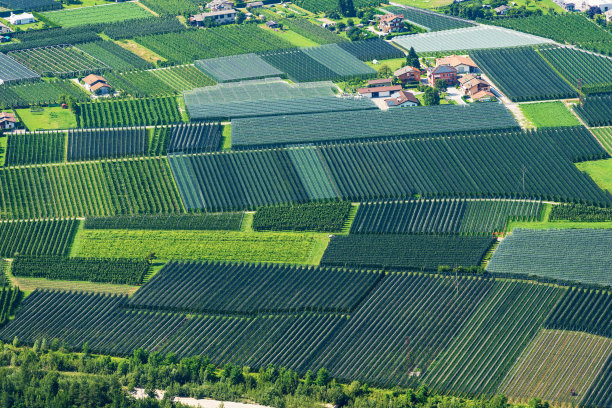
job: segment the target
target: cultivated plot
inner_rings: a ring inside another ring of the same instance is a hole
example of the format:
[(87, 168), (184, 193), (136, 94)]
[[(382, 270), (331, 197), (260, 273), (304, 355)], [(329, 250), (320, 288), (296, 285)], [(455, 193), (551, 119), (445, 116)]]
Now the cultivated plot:
[(554, 41), (548, 39), (497, 27), (482, 26), (472, 27), (437, 32), (394, 37), (392, 41), (406, 49), (413, 47), (417, 53), (445, 51), (468, 50), (494, 48), (514, 47), (547, 43), (551, 43)]

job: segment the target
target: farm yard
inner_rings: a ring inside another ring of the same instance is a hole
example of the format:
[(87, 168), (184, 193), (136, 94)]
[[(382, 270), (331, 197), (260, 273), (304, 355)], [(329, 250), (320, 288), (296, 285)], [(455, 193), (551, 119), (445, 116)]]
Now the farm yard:
[[(388, 5), (370, 1), (302, 0), (292, 3), (161, 0), (55, 2), (46, 0), (0, 0), (8, 29), (0, 38), (0, 401), (29, 408), (68, 406), (165, 408), (173, 402), (151, 398), (155, 390), (220, 406), (375, 408), (612, 408), (612, 121), (612, 35), (601, 8), (569, 13), (554, 2), (493, 4), (414, 0)], [(382, 12), (404, 14), (403, 18), (381, 17)]]

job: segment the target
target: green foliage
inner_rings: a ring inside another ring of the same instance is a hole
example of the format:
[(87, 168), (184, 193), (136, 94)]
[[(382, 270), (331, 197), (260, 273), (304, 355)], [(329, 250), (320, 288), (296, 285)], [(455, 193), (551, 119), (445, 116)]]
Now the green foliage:
[(240, 230), (244, 213), (227, 213), (181, 214), (155, 215), (140, 215), (124, 216), (102, 217), (88, 217), (85, 221), (84, 225), (86, 229), (131, 229), (156, 230)]
[(160, 98), (136, 99), (126, 99), (99, 101), (79, 104), (79, 113), (78, 120), (81, 127), (88, 128), (151, 125), (169, 124), (181, 122), (181, 116), (178, 107), (176, 97), (162, 97)]
[(424, 235), (355, 235), (341, 236), (333, 236), (321, 260), (322, 265), (404, 268), (431, 270), (437, 270), (440, 265), (461, 266), (477, 266), (493, 243), (493, 239), (486, 237), (468, 237)]
[(151, 71), (154, 75), (173, 88), (179, 93), (196, 88), (204, 87), (214, 85), (215, 81), (210, 78), (192, 65), (187, 66), (171, 67)]
[(544, 48), (539, 50), (540, 54), (550, 63), (573, 85), (577, 87), (579, 82), (582, 81), (582, 90), (586, 93), (596, 93), (605, 92), (604, 88), (612, 92), (612, 74), (605, 74), (612, 72), (612, 60), (596, 55), (582, 51), (566, 47), (562, 47), (552, 48)]
[(59, 103), (67, 96), (77, 101), (84, 101), (89, 99), (89, 95), (79, 86), (68, 80), (52, 80), (48, 81), (38, 81), (15, 84), (8, 84), (0, 85), (0, 106), (15, 108), (24, 108), (33, 105), (47, 105)]
[(5, 166), (9, 166), (29, 164), (63, 162), (65, 158), (66, 140), (66, 133), (63, 131), (49, 131), (51, 132), (23, 133), (10, 134), (8, 137), (7, 151), (5, 159)]
[(416, 68), (421, 68), (421, 63), (420, 63), (418, 55), (414, 49), (414, 47), (410, 47), (409, 53), (406, 57), (406, 64), (409, 66)]
[(67, 156), (67, 161), (80, 161), (107, 158), (140, 156), (145, 154), (147, 141), (147, 129), (143, 127), (134, 127), (132, 128), (92, 129), (72, 129), (68, 131)]
[[(324, 196), (356, 201), (412, 198), (416, 194), (427, 197), (464, 195), (474, 197), (534, 198), (607, 205), (611, 199), (589, 176), (579, 171), (552, 138), (543, 133), (506, 132), (486, 135), (439, 138), (378, 141), (356, 144), (350, 143), (320, 146), (212, 154), (186, 157), (172, 156), (169, 160), (185, 205), (189, 209), (204, 208), (210, 211), (226, 209), (245, 209), (257, 206), (321, 199), (320, 188), (325, 190)], [(301, 166), (299, 172), (290, 153), (293, 149), (308, 154), (308, 167)], [(503, 176), (490, 170), (501, 163), (505, 166)], [(514, 151), (524, 152), (519, 156), (507, 154)], [(526, 168), (524, 190), (522, 180)], [(355, 129), (360, 122), (352, 121)], [(400, 163), (411, 163), (404, 167)]]
[(189, 14), (197, 12), (199, 9), (199, 3), (192, 0), (143, 0), (142, 3), (154, 11), (162, 15), (172, 15), (170, 16)]
[(531, 101), (536, 100), (569, 98), (578, 96), (577, 91), (561, 78), (533, 48), (519, 48), (484, 50), (474, 51), (471, 55), (475, 62), (480, 68), (500, 89), (503, 93), (513, 101)]
[(498, 19), (492, 20), (491, 23), (513, 29), (553, 39), (558, 42), (576, 45), (581, 48), (609, 55), (612, 55), (612, 41), (609, 34), (602, 28), (587, 19), (584, 15), (576, 13), (565, 13), (557, 15), (548, 15), (520, 18)]
[(44, 221), (27, 221), (5, 222), (0, 222), (0, 256), (8, 258), (12, 257), (16, 254), (25, 255), (35, 255), (39, 256), (46, 255), (67, 255), (70, 247), (74, 239), (79, 224), (79, 220), (46, 220)]
[(440, 96), (437, 90), (433, 88), (429, 87), (426, 87), (423, 96), (423, 104), (426, 106), (432, 106), (439, 105), (440, 103)]
[[(167, 311), (179, 311), (204, 314), (217, 313), (252, 315), (271, 313), (296, 313), (308, 311), (333, 313), (352, 312), (364, 297), (384, 277), (380, 272), (272, 264), (257, 264), (182, 262), (170, 262), (127, 302), (128, 306), (139, 309)], [(220, 281), (219, 276), (225, 277)]]
[(148, 159), (144, 160), (110, 161), (48, 166), (0, 169), (0, 218), (8, 219), (48, 218), (91, 215), (106, 216), (121, 214), (166, 213), (179, 212), (181, 208), (180, 199), (177, 195), (170, 171), (165, 160), (159, 159)]
[(351, 202), (343, 201), (345, 202), (313, 203), (284, 206), (261, 207), (255, 214), (253, 221), (253, 229), (257, 231), (262, 230), (272, 230), (281, 231), (285, 230), (296, 231), (340, 232), (347, 220), (351, 207)]
[(96, 7), (84, 7), (73, 9), (67, 9), (43, 13), (43, 16), (51, 21), (64, 27), (70, 27), (120, 21), (146, 17), (151, 17), (151, 14), (142, 7), (137, 4), (130, 2), (105, 5), (103, 9)]
[(150, 263), (144, 260), (132, 259), (86, 258), (44, 257), (18, 256), (13, 260), (12, 269), (13, 275), (20, 277), (43, 278), (54, 280), (84, 281), (134, 285), (141, 285), (150, 267)]
[(14, 315), (15, 312), (23, 296), (23, 292), (20, 291), (18, 287), (13, 287), (9, 285), (3, 285), (2, 289), (0, 293), (0, 326), (7, 322), (10, 316)]
[(101, 61), (113, 70), (120, 71), (144, 70), (153, 68), (153, 64), (146, 61), (134, 54), (111, 41), (97, 41), (95, 42), (79, 44), (77, 48), (85, 52), (91, 56)]
[(589, 96), (585, 99), (583, 104), (574, 106), (574, 110), (578, 115), (583, 120), (590, 126), (612, 126), (612, 94), (603, 94), (601, 95), (597, 95)]
[(603, 321), (609, 321), (612, 316), (612, 293), (609, 291), (595, 291), (587, 289), (576, 288), (568, 291), (552, 311), (545, 323), (545, 328), (560, 330), (568, 330), (580, 332), (584, 332), (607, 337), (612, 337), (612, 327), (606, 324), (602, 324)]
[[(323, 12), (340, 11), (339, 6), (339, 0), (297, 0), (295, 4), (305, 9), (315, 13)], [(379, 6), (381, 4), (374, 0), (355, 0), (353, 8), (361, 8), (370, 6), (375, 7)]]
[(612, 208), (604, 208), (575, 204), (567, 204), (563, 205), (554, 205), (550, 214), (549, 221), (562, 221), (585, 222), (599, 222), (612, 221)]
[(339, 43), (348, 41), (341, 36), (331, 32), (330, 30), (323, 28), (306, 19), (300, 18), (290, 18), (282, 20), (283, 25), (287, 28), (319, 44)]
[(193, 63), (194, 60), (248, 53), (294, 48), (289, 42), (271, 33), (252, 24), (230, 25), (204, 30), (193, 30), (157, 35), (140, 36), (134, 40), (167, 59), (173, 64), (180, 64)]
[(457, 199), (445, 200), (421, 200), (401, 202), (361, 203), (351, 227), (351, 234), (379, 234), (383, 233), (438, 234), (490, 235), (494, 232), (504, 231), (508, 220), (534, 220), (538, 218), (541, 211), (541, 205), (540, 201), (474, 200)]
[(363, 61), (382, 60), (396, 58), (401, 58), (405, 55), (402, 51), (390, 44), (380, 38), (373, 38), (360, 41), (343, 42), (338, 44), (341, 48), (355, 56), (357, 58)]
[(97, 31), (94, 27), (86, 26), (81, 27), (65, 28), (55, 28), (39, 30), (30, 30), (17, 32), (12, 36), (21, 41), (18, 43), (7, 44), (2, 46), (3, 52), (33, 48), (53, 46), (64, 44), (74, 44), (86, 42), (98, 41), (101, 38), (97, 35)]

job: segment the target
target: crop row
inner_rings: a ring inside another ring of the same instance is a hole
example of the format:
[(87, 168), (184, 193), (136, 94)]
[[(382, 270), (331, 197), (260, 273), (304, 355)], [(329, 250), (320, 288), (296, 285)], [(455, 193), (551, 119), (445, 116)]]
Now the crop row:
[(507, 220), (533, 220), (538, 219), (541, 211), (541, 203), (537, 201), (499, 200), (476, 200), (453, 199), (449, 200), (414, 200), (403, 202), (362, 203), (352, 224), (351, 233), (425, 233), (477, 235), (487, 235), (505, 230)]
[(397, 268), (403, 268), (423, 270), (438, 270), (439, 266), (456, 267), (473, 267), (478, 266), (493, 243), (493, 238), (482, 237), (438, 236), (432, 235), (338, 235), (332, 236), (331, 240), (321, 259), (321, 265)]
[(227, 213), (162, 214), (150, 215), (139, 215), (104, 217), (89, 217), (85, 219), (84, 229), (129, 229), (154, 230), (240, 230), (244, 213)]
[(612, 94), (603, 94), (601, 95), (596, 95), (587, 97), (582, 104), (574, 106), (574, 111), (590, 126), (612, 126)]
[(471, 55), (478, 66), (499, 88), (503, 93), (513, 101), (525, 101), (568, 98), (578, 96), (577, 91), (555, 72), (534, 49), (525, 47), (523, 48), (483, 50), (475, 51)]
[(550, 221), (556, 221), (561, 220), (579, 222), (597, 222), (612, 221), (612, 208), (603, 208), (592, 206), (588, 206), (576, 204), (566, 204), (564, 205), (557, 205), (553, 206), (549, 218)]
[(59, 103), (65, 96), (69, 96), (75, 101), (80, 102), (89, 100), (90, 96), (80, 87), (70, 80), (52, 80), (48, 81), (33, 81), (24, 83), (0, 85), (0, 106), (11, 108), (25, 108), (34, 105), (50, 105)]
[(260, 208), (254, 215), (252, 227), (255, 231), (270, 230), (281, 231), (285, 230), (290, 231), (309, 231), (332, 232), (341, 232), (348, 218), (351, 207), (351, 202), (342, 202), (312, 203), (288, 205), (286, 206), (270, 206)]
[[(331, 198), (359, 201), (374, 200), (408, 199), (419, 193), (422, 197), (446, 197), (450, 196), (552, 199), (560, 201), (606, 204), (612, 202), (609, 194), (603, 191), (585, 174), (579, 171), (550, 137), (539, 133), (510, 132), (506, 133), (474, 136), (353, 143), (334, 145), (208, 154), (192, 156), (171, 156), (169, 161), (185, 206), (189, 209), (204, 209), (211, 211), (254, 208), (259, 206)], [(294, 153), (304, 153), (304, 161), (294, 161)]]
[(601, 229), (554, 229), (544, 230), (514, 229), (512, 233), (502, 241), (492, 257), (487, 267), (487, 271), (505, 273), (530, 274), (558, 279), (573, 280), (593, 284), (612, 285), (612, 277), (609, 266), (612, 262), (612, 231)]
[(66, 255), (68, 252), (76, 233), (79, 223), (77, 220), (46, 220), (44, 221), (30, 221), (0, 222), (0, 257), (12, 258), (15, 254), (26, 255), (35, 255), (39, 256), (46, 255)]
[(0, 169), (0, 219), (21, 219), (93, 215), (100, 216), (108, 216), (118, 214), (169, 213), (181, 211), (181, 205), (166, 161), (161, 159), (144, 159), (146, 160), (110, 161), (90, 163), (6, 169)]
[(32, 256), (17, 256), (13, 261), (11, 271), (14, 276), (22, 277), (43, 278), (54, 280), (85, 281), (119, 284), (138, 285), (142, 284), (144, 277), (149, 272), (150, 263), (144, 260), (132, 259), (82, 258), (51, 256), (36, 257)]
[(309, 311), (320, 312), (350, 312), (384, 276), (379, 271), (353, 271), (336, 268), (293, 266), (273, 264), (244, 264), (184, 262), (170, 262), (127, 302), (132, 307), (152, 310), (183, 311), (198, 313), (214, 313), (249, 314)]
[(91, 73), (100, 73), (109, 69), (107, 65), (82, 51), (72, 46), (50, 46), (42, 48), (33, 48), (25, 50), (15, 51), (10, 52), (9, 55), (18, 61), (44, 76), (72, 77), (79, 76), (84, 76)]
[(135, 99), (128, 99), (92, 102), (79, 104), (79, 110), (78, 121), (81, 127), (87, 128), (110, 127), (169, 124), (181, 122), (181, 115), (178, 109), (177, 101), (175, 97), (165, 97), (163, 98)]
[[(410, 110), (394, 109), (383, 111), (377, 109), (368, 111), (315, 113), (295, 115), (290, 118), (279, 116), (232, 119), (232, 146), (243, 148), (259, 146), (276, 146), (297, 143), (327, 143), (338, 140), (368, 140), (378, 138), (407, 137), (417, 137), (429, 134), (470, 132), (488, 130), (503, 130), (517, 128), (517, 123), (510, 112), (501, 104), (472, 104), (468, 105), (445, 105), (425, 107)], [(490, 118), (486, 123), (478, 120), (482, 117)]]

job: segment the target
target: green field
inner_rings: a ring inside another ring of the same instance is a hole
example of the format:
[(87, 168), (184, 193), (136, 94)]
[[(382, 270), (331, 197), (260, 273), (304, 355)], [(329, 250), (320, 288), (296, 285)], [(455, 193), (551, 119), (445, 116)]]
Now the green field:
[(585, 172), (603, 189), (607, 190), (612, 193), (612, 159), (607, 159), (605, 160), (600, 160), (587, 162), (577, 163), (576, 165), (581, 171)]
[(138, 18), (150, 17), (153, 15), (144, 8), (133, 2), (128, 2), (124, 3), (113, 3), (100, 6), (90, 7), (84, 7), (43, 13), (44, 16), (53, 22), (64, 27), (71, 27), (83, 25), (105, 23), (123, 21)]
[(265, 28), (265, 26), (261, 26), (261, 28), (267, 30), (276, 36), (289, 42), (297, 47), (307, 47), (319, 45), (319, 44), (293, 31), (289, 30), (276, 31), (271, 29)]
[(317, 264), (329, 240), (326, 233), (287, 233), (216, 231), (148, 230), (82, 230), (77, 235), (72, 252), (72, 256), (95, 257), (143, 257), (153, 252), (157, 259), (165, 260), (172, 259), (187, 259), (256, 262), (278, 262), (312, 264)]
[(21, 120), (28, 129), (32, 131), (36, 130), (55, 129), (67, 129), (77, 127), (77, 122), (75, 114), (69, 110), (58, 107), (45, 107), (43, 112), (33, 112), (29, 109), (17, 109), (16, 111)]
[(577, 126), (582, 125), (575, 115), (567, 108), (563, 102), (557, 101), (555, 102), (529, 103), (519, 104), (520, 109), (528, 120), (537, 128), (546, 127)]

